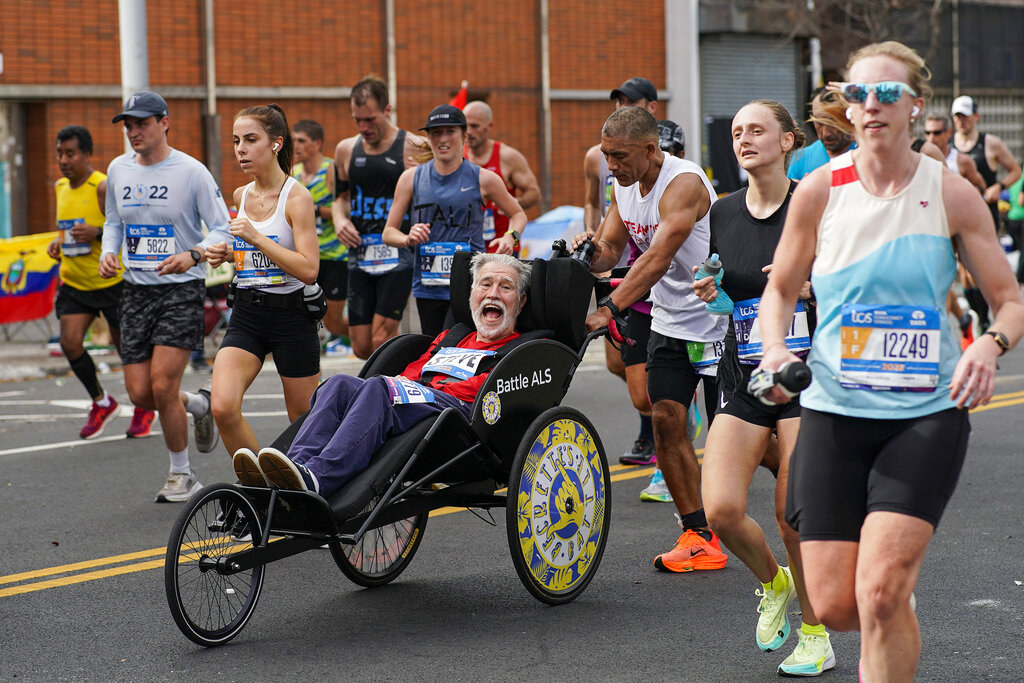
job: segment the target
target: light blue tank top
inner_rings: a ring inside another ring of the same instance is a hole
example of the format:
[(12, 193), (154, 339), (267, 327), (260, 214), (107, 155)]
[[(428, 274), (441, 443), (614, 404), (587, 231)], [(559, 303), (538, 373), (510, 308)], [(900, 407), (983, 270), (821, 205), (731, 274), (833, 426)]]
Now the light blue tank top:
[(946, 296), (957, 269), (941, 192), (943, 163), (922, 155), (910, 184), (896, 196), (883, 198), (869, 194), (860, 181), (850, 151), (831, 160), (831, 192), (818, 229), (817, 252), (812, 270), (812, 282), (818, 303), (817, 327), (808, 361), (814, 375), (812, 385), (801, 394), (801, 406), (820, 411), (876, 419), (897, 419), (918, 417), (954, 407), (948, 391), (961, 350), (945, 315)]

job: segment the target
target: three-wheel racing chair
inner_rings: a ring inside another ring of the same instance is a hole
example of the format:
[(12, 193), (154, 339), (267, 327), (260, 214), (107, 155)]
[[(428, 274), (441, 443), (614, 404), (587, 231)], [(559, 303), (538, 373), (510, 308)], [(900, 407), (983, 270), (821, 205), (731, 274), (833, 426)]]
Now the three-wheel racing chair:
[[(166, 554), (165, 588), (173, 618), (184, 634), (199, 645), (212, 646), (226, 643), (243, 629), (257, 604), (267, 563), (326, 545), (343, 574), (362, 587), (380, 586), (393, 580), (406, 568), (420, 545), (430, 511), (444, 507), (505, 508), (507, 537), (515, 570), (529, 593), (552, 606), (576, 599), (592, 580), (602, 556), (610, 524), (610, 474), (605, 452), (593, 424), (576, 409), (559, 406), (590, 341), (606, 330), (586, 334), (584, 322), (595, 281), (586, 266), (573, 258), (534, 261), (527, 302), (517, 321), (521, 341), (493, 367), (474, 403), (470, 420), (451, 408), (390, 439), (375, 455), (368, 468), (327, 499), (313, 493), (228, 484), (209, 485), (192, 497), (174, 525)], [(431, 338), (409, 333), (393, 339), (377, 350), (361, 369), (360, 377), (397, 374), (427, 350)], [(455, 323), (471, 327), (469, 254), (459, 253), (453, 266), (451, 294)], [(272, 445), (285, 453), (304, 418), (298, 419)]]

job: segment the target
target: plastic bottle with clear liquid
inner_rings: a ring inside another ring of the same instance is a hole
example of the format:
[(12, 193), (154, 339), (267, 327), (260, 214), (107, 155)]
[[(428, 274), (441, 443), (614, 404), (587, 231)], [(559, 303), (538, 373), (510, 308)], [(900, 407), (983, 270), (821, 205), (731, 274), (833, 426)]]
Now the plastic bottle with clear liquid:
[(694, 276), (695, 280), (700, 280), (707, 277), (714, 277), (715, 283), (718, 293), (714, 300), (705, 303), (707, 313), (718, 315), (730, 315), (734, 308), (734, 302), (724, 291), (721, 284), (724, 273), (724, 269), (718, 254), (714, 252), (698, 269)]

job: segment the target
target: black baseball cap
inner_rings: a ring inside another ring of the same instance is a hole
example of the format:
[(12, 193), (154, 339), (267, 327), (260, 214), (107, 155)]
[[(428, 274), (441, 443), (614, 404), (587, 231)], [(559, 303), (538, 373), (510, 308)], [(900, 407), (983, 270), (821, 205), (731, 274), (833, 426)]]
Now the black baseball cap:
[(615, 100), (622, 96), (624, 96), (632, 101), (637, 101), (641, 99), (645, 99), (649, 101), (657, 101), (658, 98), (656, 89), (650, 81), (641, 77), (635, 77), (627, 80), (618, 88), (610, 92), (610, 99)]
[(449, 104), (446, 104), (435, 107), (428, 116), (426, 124), (418, 130), (427, 130), (438, 127), (451, 126), (466, 128), (467, 122), (463, 111), (457, 107)]
[(685, 149), (685, 136), (681, 127), (676, 123), (670, 120), (658, 120), (657, 122), (659, 133), (659, 145), (662, 150), (674, 154)]
[(127, 117), (146, 118), (153, 116), (160, 118), (168, 116), (168, 106), (164, 98), (157, 94), (149, 91), (141, 91), (134, 94), (125, 102), (124, 111), (113, 118), (112, 123), (116, 123)]

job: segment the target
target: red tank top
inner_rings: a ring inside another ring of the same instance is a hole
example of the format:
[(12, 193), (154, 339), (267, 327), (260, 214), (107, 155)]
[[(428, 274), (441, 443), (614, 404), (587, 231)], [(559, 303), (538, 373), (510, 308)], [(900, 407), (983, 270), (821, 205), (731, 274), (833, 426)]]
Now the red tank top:
[[(484, 216), (483, 228), (484, 234), (484, 242), (489, 245), (492, 240), (502, 237), (507, 232), (509, 224), (509, 217), (500, 211), (493, 201), (489, 201), (483, 206)], [(498, 141), (494, 141), (492, 153), (488, 160), (481, 167), (497, 174), (506, 185), (510, 193), (515, 194), (513, 187), (509, 187), (501, 171), (500, 158), (500, 148), (502, 144)], [(487, 251), (492, 254), (496, 249), (488, 246)], [(464, 152), (464, 157), (468, 158), (468, 146)]]

